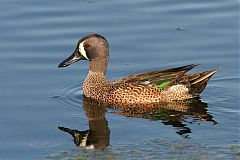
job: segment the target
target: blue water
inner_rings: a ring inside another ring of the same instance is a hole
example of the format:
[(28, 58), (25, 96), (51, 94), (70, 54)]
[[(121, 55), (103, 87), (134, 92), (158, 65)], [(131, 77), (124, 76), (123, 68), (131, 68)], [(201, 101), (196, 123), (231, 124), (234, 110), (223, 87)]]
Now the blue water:
[[(140, 159), (240, 159), (240, 149), (239, 62), (239, 1), (233, 0), (203, 0), (199, 1), (189, 0), (162, 0), (158, 1), (152, 0), (112, 1), (108, 0), (100, 1), (91, 0), (73, 1), (60, 1), (0, 0), (0, 15), (0, 108), (0, 159), (6, 160), (19, 159)], [(192, 72), (208, 70), (218, 67), (223, 68), (215, 74), (202, 94), (200, 109), (184, 111), (173, 111), (165, 110), (160, 112), (161, 116), (157, 115), (137, 115), (122, 114), (119, 110), (109, 109), (103, 114), (110, 132), (109, 143), (104, 150), (88, 150), (76, 147), (70, 135), (59, 130), (58, 125), (79, 130), (89, 130), (88, 114), (84, 110), (81, 85), (88, 71), (88, 62), (82, 62), (61, 70), (56, 67), (59, 63), (72, 53), (79, 38), (91, 33), (101, 34), (107, 38), (110, 44), (111, 55), (107, 76), (110, 81), (135, 73), (180, 66), (195, 63), (201, 65)], [(179, 116), (172, 119), (171, 114)], [(183, 134), (178, 133), (182, 131), (187, 131)]]

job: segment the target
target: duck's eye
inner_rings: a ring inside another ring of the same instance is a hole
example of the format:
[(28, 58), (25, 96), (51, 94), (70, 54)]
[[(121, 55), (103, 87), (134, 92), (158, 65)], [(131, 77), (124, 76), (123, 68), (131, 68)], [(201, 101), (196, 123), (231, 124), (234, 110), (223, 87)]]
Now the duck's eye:
[(84, 47), (85, 48), (89, 48), (91, 46), (89, 44), (85, 44)]

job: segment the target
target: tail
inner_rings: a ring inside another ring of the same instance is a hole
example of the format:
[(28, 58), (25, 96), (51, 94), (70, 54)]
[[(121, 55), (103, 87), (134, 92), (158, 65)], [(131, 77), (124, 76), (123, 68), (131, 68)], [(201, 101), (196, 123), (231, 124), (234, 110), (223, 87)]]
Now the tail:
[(209, 80), (212, 76), (213, 75), (219, 70), (221, 69), (220, 67), (215, 69), (214, 70), (202, 72), (188, 75), (186, 75), (189, 83), (190, 83), (190, 93), (194, 96), (198, 96), (205, 88), (208, 83)]

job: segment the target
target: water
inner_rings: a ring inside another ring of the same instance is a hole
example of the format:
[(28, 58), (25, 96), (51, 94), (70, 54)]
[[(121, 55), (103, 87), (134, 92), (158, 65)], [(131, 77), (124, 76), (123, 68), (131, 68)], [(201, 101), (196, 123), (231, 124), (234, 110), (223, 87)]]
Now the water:
[[(118, 159), (240, 159), (239, 81), (239, 1), (224, 1), (208, 0), (197, 1), (189, 0), (156, 1), (152, 0), (130, 1), (97, 1), (93, 0), (77, 1), (58, 1), (2, 0), (0, 7), (0, 90), (0, 98), (1, 102), (0, 111), (0, 159)], [(108, 40), (111, 46), (111, 57), (107, 76), (109, 80), (117, 79), (134, 73), (179, 66), (194, 63), (202, 65), (193, 71), (205, 71), (219, 66), (223, 69), (215, 74), (201, 97), (201, 103), (183, 110), (175, 110), (164, 109), (153, 114), (143, 114), (140, 110), (136, 115), (109, 108), (103, 109), (100, 122), (105, 126), (99, 129), (109, 131), (109, 135), (105, 134), (105, 150), (86, 150), (75, 146), (70, 135), (59, 130), (58, 125), (82, 131), (94, 128), (98, 123), (88, 122), (89, 114), (85, 112), (83, 102), (81, 85), (88, 71), (88, 66), (86, 62), (75, 64), (66, 69), (58, 69), (57, 65), (72, 52), (78, 39), (90, 33), (98, 33), (104, 35)]]

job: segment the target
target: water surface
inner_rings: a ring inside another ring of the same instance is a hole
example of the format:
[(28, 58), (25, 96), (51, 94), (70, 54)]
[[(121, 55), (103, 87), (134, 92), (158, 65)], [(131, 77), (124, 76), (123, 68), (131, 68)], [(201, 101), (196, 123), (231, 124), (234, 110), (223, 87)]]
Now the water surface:
[[(1, 0), (0, 11), (0, 87), (1, 91), (0, 122), (0, 159), (100, 159), (239, 159), (240, 152), (239, 79), (239, 2), (235, 0), (231, 1), (204, 0), (200, 1), (188, 0), (164, 0), (156, 1), (152, 0), (130, 1), (97, 1), (93, 0), (77, 1), (59, 1)], [(117, 79), (135, 73), (180, 66), (194, 63), (202, 65), (193, 71), (209, 70), (219, 66), (223, 69), (215, 74), (207, 87), (201, 96), (201, 103), (196, 106), (201, 108), (191, 108), (187, 110), (162, 110), (154, 114), (135, 114), (123, 113), (113, 108), (107, 108), (103, 115), (110, 132), (108, 139), (109, 143), (104, 150), (87, 150), (75, 146), (71, 136), (58, 130), (58, 125), (82, 131), (89, 129), (89, 118), (83, 107), (82, 88), (82, 83), (88, 71), (88, 62), (80, 62), (60, 71), (57, 67), (58, 63), (71, 54), (79, 38), (90, 33), (98, 33), (104, 35), (110, 43), (111, 56), (107, 76), (109, 80)]]

